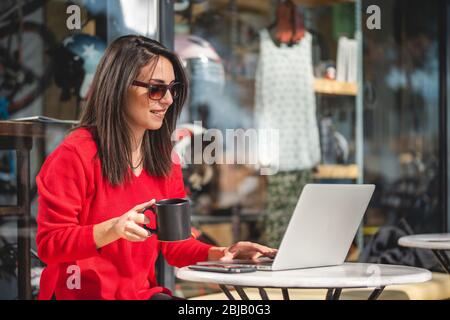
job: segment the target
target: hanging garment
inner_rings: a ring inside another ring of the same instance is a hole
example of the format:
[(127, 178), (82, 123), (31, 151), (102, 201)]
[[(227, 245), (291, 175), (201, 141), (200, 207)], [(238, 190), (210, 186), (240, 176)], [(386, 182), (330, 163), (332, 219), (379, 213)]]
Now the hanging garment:
[(301, 171), (281, 172), (274, 175), (268, 176), (267, 203), (267, 214), (264, 219), (265, 229), (265, 243), (271, 247), (278, 248), (288, 225), (290, 218), (292, 215), (304, 186), (311, 181), (311, 171), (308, 170)]
[(309, 169), (315, 166), (320, 160), (320, 146), (318, 128), (316, 117), (316, 103), (313, 82), (312, 51), (311, 53), (312, 35), (306, 31), (304, 38), (299, 42), (289, 47), (283, 44), (279, 47), (274, 43), (268, 31), (264, 28), (260, 33), (260, 55), (257, 68), (255, 83), (255, 121), (258, 129), (278, 130), (279, 134), (278, 155), (263, 155), (272, 162), (277, 161), (276, 165), (279, 171), (288, 171)]
[(357, 42), (355, 39), (350, 39), (346, 37), (341, 37), (338, 42), (337, 58), (336, 75), (336, 80), (340, 81), (353, 83), (357, 82), (357, 49), (358, 51)]

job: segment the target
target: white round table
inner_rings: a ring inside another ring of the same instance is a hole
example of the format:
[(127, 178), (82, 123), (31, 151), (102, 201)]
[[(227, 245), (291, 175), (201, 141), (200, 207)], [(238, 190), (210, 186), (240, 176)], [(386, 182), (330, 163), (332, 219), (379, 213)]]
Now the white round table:
[(399, 245), (405, 247), (428, 249), (432, 250), (446, 272), (450, 274), (450, 260), (446, 252), (446, 251), (450, 251), (450, 233), (440, 233), (438, 234), (421, 234), (401, 237), (398, 242)]
[(298, 288), (309, 289), (328, 289), (326, 299), (338, 300), (343, 288), (375, 288), (369, 298), (371, 300), (377, 299), (387, 285), (425, 282), (431, 279), (431, 274), (428, 270), (412, 267), (392, 265), (353, 263), (347, 263), (338, 266), (278, 271), (260, 271), (245, 273), (232, 274), (191, 270), (187, 267), (179, 269), (176, 274), (177, 278), (184, 280), (198, 282), (206, 282), (218, 284), (230, 300), (235, 300), (226, 286), (233, 286), (243, 300), (248, 300), (248, 296), (245, 294), (244, 287), (253, 288), (258, 288), (262, 299), (269, 300), (265, 288), (281, 288), (284, 299), (289, 300), (288, 289)]

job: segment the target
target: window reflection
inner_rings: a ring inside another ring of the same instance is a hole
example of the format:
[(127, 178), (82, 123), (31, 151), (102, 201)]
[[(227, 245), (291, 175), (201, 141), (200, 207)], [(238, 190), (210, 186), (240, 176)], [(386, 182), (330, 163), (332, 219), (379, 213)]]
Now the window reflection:
[(438, 2), (408, 1), (379, 1), (383, 15), (383, 32), (370, 32), (366, 30), (364, 36), (365, 106), (365, 173), (365, 182), (377, 183), (377, 194), (366, 217), (366, 226), (379, 226), (385, 224), (397, 224), (403, 217), (415, 232), (439, 232), (441, 227), (439, 195), (440, 188), (439, 181), (439, 82), (438, 25), (435, 21), (439, 15)]

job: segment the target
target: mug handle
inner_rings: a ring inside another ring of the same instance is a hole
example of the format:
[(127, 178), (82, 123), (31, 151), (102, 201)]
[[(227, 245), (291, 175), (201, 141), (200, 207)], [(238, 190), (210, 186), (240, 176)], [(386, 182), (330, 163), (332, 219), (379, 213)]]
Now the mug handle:
[[(144, 223), (143, 228), (151, 233), (151, 235), (156, 234), (157, 230), (157, 228), (153, 229), (148, 227)], [(156, 213), (157, 214), (155, 209), (153, 209), (157, 206), (153, 205), (152, 206), (145, 208), (143, 212), (144, 212), (148, 210), (152, 211), (155, 215), (156, 217)]]

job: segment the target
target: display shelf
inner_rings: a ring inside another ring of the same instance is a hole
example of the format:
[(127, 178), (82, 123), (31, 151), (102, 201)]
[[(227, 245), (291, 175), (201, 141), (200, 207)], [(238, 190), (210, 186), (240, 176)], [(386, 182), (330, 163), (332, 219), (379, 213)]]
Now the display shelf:
[(316, 166), (316, 171), (313, 175), (313, 179), (346, 179), (357, 180), (359, 172), (357, 164), (345, 165), (324, 164)]
[[(269, 12), (271, 8), (271, 4), (270, 1), (252, 0), (236, 0), (235, 3), (239, 11), (251, 11), (265, 13)], [(230, 6), (230, 0), (215, 0), (211, 5), (217, 8), (229, 8)]]
[(355, 3), (355, 0), (293, 0), (293, 2), (299, 5), (315, 6), (324, 5), (330, 5), (346, 3)]
[(324, 94), (335, 95), (341, 95), (356, 96), (358, 91), (358, 87), (356, 83), (340, 82), (340, 81), (325, 79), (316, 78), (314, 82), (314, 88), (315, 92)]
[[(270, 9), (271, 2), (267, 0), (266, 1), (256, 0), (236, 0), (236, 5), (242, 10), (248, 10), (266, 12)], [(293, 3), (300, 5), (312, 6), (329, 5), (339, 4), (346, 3), (355, 3), (355, 0), (293, 0)], [(220, 5), (218, 6), (226, 7), (230, 5), (230, 0), (216, 0), (213, 5)]]

